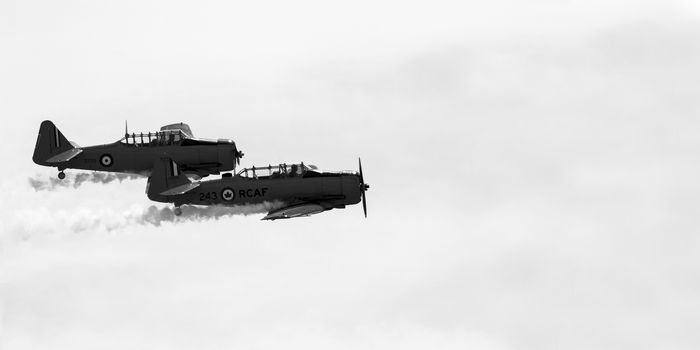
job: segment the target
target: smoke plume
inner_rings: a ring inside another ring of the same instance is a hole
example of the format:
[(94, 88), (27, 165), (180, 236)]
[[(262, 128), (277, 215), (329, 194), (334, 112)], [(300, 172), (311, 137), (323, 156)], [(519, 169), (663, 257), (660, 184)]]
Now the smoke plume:
[(285, 204), (279, 201), (274, 202), (265, 202), (261, 204), (229, 207), (221, 206), (208, 206), (204, 207), (186, 206), (181, 207), (183, 213), (178, 217), (170, 207), (164, 207), (160, 208), (154, 205), (150, 206), (141, 213), (136, 222), (142, 224), (151, 224), (155, 226), (160, 226), (162, 222), (177, 222), (198, 221), (215, 220), (236, 215), (246, 215), (266, 213), (272, 210), (280, 208)]
[(145, 177), (142, 175), (117, 173), (91, 172), (89, 173), (72, 173), (66, 174), (66, 178), (62, 180), (55, 177), (49, 177), (38, 175), (28, 178), (30, 186), (36, 191), (53, 191), (59, 188), (66, 187), (70, 187), (77, 188), (83, 184), (88, 182), (95, 183), (109, 183), (115, 181), (133, 180)]
[(71, 234), (87, 232), (110, 232), (133, 226), (160, 226), (167, 223), (175, 224), (189, 222), (199, 222), (222, 219), (238, 215), (263, 214), (282, 207), (284, 202), (276, 201), (253, 205), (225, 207), (221, 206), (208, 206), (204, 207), (182, 206), (182, 212), (181, 216), (176, 216), (171, 207), (163, 207), (152, 205), (145, 207), (134, 206), (124, 211), (117, 211), (110, 209), (100, 209), (84, 207), (79, 208), (52, 210), (48, 208), (37, 208), (18, 210), (8, 224), (7, 234), (21, 240), (31, 239), (32, 237)]

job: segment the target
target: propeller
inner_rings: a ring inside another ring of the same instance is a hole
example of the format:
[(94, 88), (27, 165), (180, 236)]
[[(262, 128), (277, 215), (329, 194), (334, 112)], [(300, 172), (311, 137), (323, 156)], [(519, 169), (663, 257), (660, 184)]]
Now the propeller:
[(366, 195), (365, 193), (367, 189), (369, 189), (370, 186), (364, 182), (362, 167), (360, 158), (358, 158), (359, 169), (360, 185), (359, 184), (362, 197), (363, 211), (364, 211), (365, 219), (367, 216)]
[(129, 121), (125, 120), (125, 137), (129, 138), (128, 137), (128, 122)]
[(235, 142), (234, 141), (233, 147), (234, 147), (233, 151), (235, 160), (235, 165), (240, 165), (240, 160), (244, 155), (245, 154), (241, 151), (237, 149)]
[(236, 147), (236, 143), (234, 141), (233, 146), (233, 157), (234, 161), (233, 168), (234, 172), (236, 169), (236, 165), (241, 165), (241, 158), (243, 158), (243, 151), (238, 150), (238, 147)]

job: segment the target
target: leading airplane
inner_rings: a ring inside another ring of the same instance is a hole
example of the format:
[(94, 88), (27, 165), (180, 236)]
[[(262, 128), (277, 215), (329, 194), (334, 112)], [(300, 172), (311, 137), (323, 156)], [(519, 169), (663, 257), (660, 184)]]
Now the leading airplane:
[(367, 214), (365, 192), (370, 186), (364, 182), (361, 161), (359, 161), (359, 171), (332, 172), (322, 171), (315, 167), (299, 164), (271, 166), (259, 168), (254, 167), (241, 170), (236, 176), (226, 172), (220, 179), (204, 181), (192, 181), (182, 174), (177, 163), (172, 159), (165, 157), (155, 162), (152, 174), (149, 178), (146, 192), (149, 199), (160, 202), (174, 203), (175, 207), (174, 213), (179, 216), (182, 212), (180, 206), (185, 204), (234, 206), (241, 205), (258, 204), (266, 202), (283, 202), (282, 207), (272, 210), (262, 220), (284, 219), (311, 215), (336, 208), (343, 208), (347, 205), (357, 204), (362, 200), (365, 218)]
[(126, 131), (124, 137), (113, 143), (83, 147), (67, 140), (60, 130), (51, 121), (47, 120), (41, 123), (33, 156), (33, 160), (36, 164), (58, 168), (58, 179), (65, 179), (64, 169), (77, 169), (112, 172), (133, 173), (147, 175), (151, 173), (155, 160), (165, 156), (180, 164), (182, 173), (202, 177), (235, 169), (235, 165), (239, 163), (243, 153), (237, 149), (235, 142), (229, 139), (208, 140), (194, 137), (189, 126), (183, 123), (177, 123), (164, 126), (157, 132), (130, 134)]

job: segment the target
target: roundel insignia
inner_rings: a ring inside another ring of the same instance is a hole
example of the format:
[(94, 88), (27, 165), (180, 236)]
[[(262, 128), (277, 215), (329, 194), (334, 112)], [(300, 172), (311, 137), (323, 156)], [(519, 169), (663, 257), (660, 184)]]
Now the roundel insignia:
[(100, 164), (105, 167), (110, 167), (113, 163), (113, 159), (111, 155), (107, 154), (102, 154), (104, 155), (100, 156)]
[(222, 190), (221, 195), (223, 199), (229, 201), (234, 199), (235, 195), (234, 191), (233, 190), (229, 188), (226, 188)]

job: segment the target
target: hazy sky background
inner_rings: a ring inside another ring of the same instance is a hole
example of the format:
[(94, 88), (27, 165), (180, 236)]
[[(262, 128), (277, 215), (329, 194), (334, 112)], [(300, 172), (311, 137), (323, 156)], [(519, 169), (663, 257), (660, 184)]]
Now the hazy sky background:
[[(276, 349), (283, 348), (324, 349), (697, 349), (700, 345), (700, 233), (698, 228), (700, 97), (700, 5), (690, 1), (429, 1), (286, 2), (68, 1), (2, 1), (0, 5), (0, 115), (5, 124), (4, 134), (0, 246), (0, 349)], [(360, 205), (295, 220), (260, 222), (261, 215), (227, 217), (213, 221), (152, 225), (136, 221), (151, 204), (145, 196), (145, 179), (34, 192), (27, 178), (54, 178), (56, 170), (37, 166), (30, 161), (40, 123), (51, 118), (68, 138), (83, 146), (114, 141), (122, 135), (125, 119), (133, 132), (152, 131), (170, 122), (188, 122), (197, 137), (232, 137), (246, 154), (243, 166), (303, 161), (328, 169), (355, 169), (360, 155), (368, 183), (369, 219), (363, 219)]]

